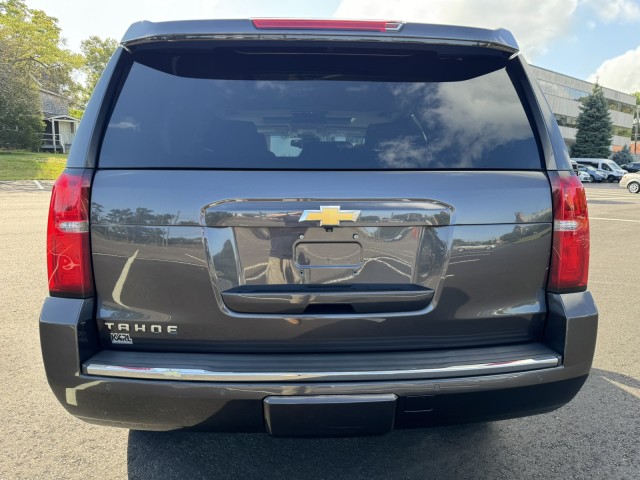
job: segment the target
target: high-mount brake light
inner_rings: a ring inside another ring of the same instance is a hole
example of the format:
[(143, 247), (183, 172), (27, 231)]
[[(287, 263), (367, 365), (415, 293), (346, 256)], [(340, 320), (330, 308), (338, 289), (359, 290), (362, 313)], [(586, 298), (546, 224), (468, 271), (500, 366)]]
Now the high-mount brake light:
[(572, 172), (549, 172), (552, 189), (554, 218), (552, 255), (547, 290), (557, 293), (564, 293), (582, 291), (586, 290), (588, 278), (590, 244), (589, 225), (586, 195), (582, 184), (576, 175)]
[(59, 176), (54, 185), (52, 192), (49, 213), (47, 233), (47, 258), (49, 285), (49, 291), (52, 296), (59, 296), (83, 298), (93, 295), (93, 280), (90, 255), (89, 234), (89, 194), (91, 179), (91, 171), (67, 169)]
[(402, 28), (403, 23), (395, 21), (373, 21), (351, 20), (324, 20), (302, 19), (252, 19), (251, 21), (256, 29), (304, 30), (335, 30), (360, 31), (397, 32)]

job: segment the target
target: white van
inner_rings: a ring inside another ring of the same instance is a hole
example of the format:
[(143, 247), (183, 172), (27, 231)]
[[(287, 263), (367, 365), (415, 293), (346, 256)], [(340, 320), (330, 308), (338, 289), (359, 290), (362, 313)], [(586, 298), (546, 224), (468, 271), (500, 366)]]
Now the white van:
[(583, 165), (590, 165), (606, 174), (607, 180), (611, 182), (617, 181), (619, 182), (622, 177), (627, 171), (622, 168), (612, 160), (608, 159), (592, 158), (572, 158), (571, 160)]
[(578, 164), (575, 160), (571, 159), (570, 161), (571, 165), (572, 168), (575, 173), (578, 174), (579, 168), (578, 169)]

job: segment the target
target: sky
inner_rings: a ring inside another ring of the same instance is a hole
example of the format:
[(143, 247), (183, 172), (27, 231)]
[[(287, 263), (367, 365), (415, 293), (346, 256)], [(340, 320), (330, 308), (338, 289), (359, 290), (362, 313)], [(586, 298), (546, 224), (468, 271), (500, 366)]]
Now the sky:
[(43, 10), (49, 15), (57, 18), (69, 48), (78, 52), (80, 41), (92, 35), (120, 39), (130, 24), (140, 20), (156, 21), (213, 18), (291, 17), (300, 18), (345, 18), (394, 20), (491, 28), (507, 28), (514, 34), (525, 57), (531, 64), (588, 81), (598, 80), (604, 86), (628, 93), (640, 90), (640, 0), (111, 0), (98, 2), (89, 0), (25, 0), (29, 7)]

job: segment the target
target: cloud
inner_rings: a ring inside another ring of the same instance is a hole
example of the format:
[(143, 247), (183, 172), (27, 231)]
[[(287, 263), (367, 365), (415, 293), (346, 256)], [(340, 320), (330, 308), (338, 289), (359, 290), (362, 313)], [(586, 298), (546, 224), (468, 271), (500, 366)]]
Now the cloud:
[[(399, 110), (406, 112), (415, 112), (414, 120), (420, 125), (424, 138), (415, 133), (415, 125), (403, 135), (394, 134), (378, 144), (374, 150), (380, 163), (388, 168), (411, 168), (428, 166), (435, 168), (451, 167), (462, 168), (476, 168), (495, 156), (516, 144), (520, 140), (526, 141), (531, 138), (531, 128), (508, 76), (501, 72), (494, 72), (464, 82), (420, 83), (400, 83), (391, 85), (389, 89), (396, 99), (394, 103), (399, 105)], [(460, 147), (464, 144), (464, 155), (459, 155)]]
[(640, 91), (640, 45), (634, 50), (630, 50), (619, 56), (607, 60), (601, 64), (594, 74), (590, 75), (587, 81), (594, 82), (598, 80), (600, 84), (606, 87), (628, 93), (638, 91)]
[(398, 20), (427, 23), (463, 25), (495, 29), (502, 27), (511, 30), (528, 59), (532, 59), (545, 53), (553, 40), (568, 33), (571, 26), (571, 17), (578, 5), (578, 0), (493, 0), (487, 1), (465, 0), (432, 0), (419, 2), (415, 0), (343, 0), (335, 12), (333, 17), (344, 18), (360, 18)]
[(586, 5), (595, 11), (595, 12), (604, 22), (623, 21), (632, 21), (640, 19), (640, 2), (637, 0), (580, 0)]

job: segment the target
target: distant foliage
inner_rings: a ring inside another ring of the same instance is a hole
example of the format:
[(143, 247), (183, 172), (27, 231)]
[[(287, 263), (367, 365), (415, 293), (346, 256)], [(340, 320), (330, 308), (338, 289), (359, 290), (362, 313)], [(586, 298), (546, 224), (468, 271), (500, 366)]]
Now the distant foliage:
[(625, 145), (623, 149), (613, 154), (612, 159), (616, 163), (621, 166), (623, 166), (633, 161), (634, 160), (630, 150), (629, 146)]
[(72, 77), (73, 70), (80, 67), (82, 63), (82, 57), (66, 48), (65, 42), (56, 18), (48, 16), (43, 10), (29, 9), (23, 0), (0, 0), (0, 38), (3, 43), (3, 56), (19, 71), (35, 80), (41, 87), (59, 94), (68, 94), (74, 89), (75, 83)]
[(25, 76), (7, 60), (4, 54), (4, 42), (0, 38), (0, 148), (7, 149), (15, 149), (34, 150), (39, 147), (41, 134), (44, 128), (42, 117), (39, 92), (36, 85), (30, 78)]
[(80, 47), (83, 58), (83, 63), (81, 70), (86, 76), (86, 83), (80, 93), (79, 104), (84, 108), (90, 98), (97, 83), (109, 60), (118, 46), (118, 41), (112, 38), (103, 39), (97, 36), (90, 36), (89, 38), (82, 41)]
[(0, 0), (0, 147), (15, 149), (37, 149), (40, 144), (40, 136), (44, 128), (39, 90), (40, 87), (60, 94), (69, 95), (74, 91), (75, 83), (72, 77), (72, 71), (80, 66), (81, 56), (66, 49), (57, 20), (40, 10), (29, 9), (23, 0)]
[(576, 143), (572, 147), (571, 152), (571, 156), (577, 158), (608, 158), (610, 154), (610, 148), (613, 138), (613, 126), (610, 115), (608, 105), (601, 86), (597, 82), (591, 94), (583, 99), (577, 121)]
[(79, 109), (75, 108), (70, 108), (69, 111), (69, 115), (79, 120), (81, 119), (84, 113), (84, 110)]

